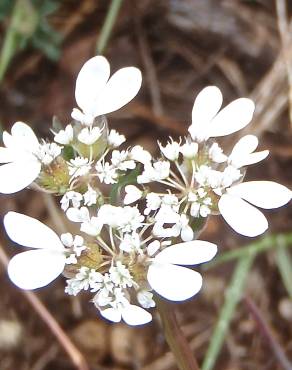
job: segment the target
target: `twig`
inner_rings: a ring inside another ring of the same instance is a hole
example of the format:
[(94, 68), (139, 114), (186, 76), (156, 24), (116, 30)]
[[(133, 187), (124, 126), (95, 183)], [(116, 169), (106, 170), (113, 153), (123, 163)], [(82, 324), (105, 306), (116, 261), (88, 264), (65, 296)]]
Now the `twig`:
[(63, 219), (60, 213), (60, 211), (58, 207), (56, 207), (56, 205), (52, 195), (46, 193), (42, 193), (43, 195), (44, 202), (48, 210), (49, 214), (51, 218), (54, 223), (55, 227), (60, 234), (65, 232), (66, 231), (66, 227)]
[(291, 56), (289, 52), (292, 44), (290, 36), (286, 4), (286, 0), (276, 0), (275, 2), (277, 13), (278, 26), (282, 44), (282, 53), (284, 61), (286, 66), (287, 74), (289, 85), (289, 92), (288, 96), (289, 106), (289, 112), (290, 124), (292, 127), (292, 79)]
[(261, 313), (254, 301), (249, 297), (246, 296), (244, 299), (244, 303), (245, 303), (250, 313), (253, 317), (255, 321), (258, 326), (259, 330), (262, 335), (266, 340), (270, 347), (283, 369), (288, 370), (292, 370), (292, 365), (289, 361), (282, 349), (280, 345), (276, 340), (271, 330), (271, 329), (263, 318)]
[(138, 11), (135, 11), (134, 15), (134, 19), (136, 31), (138, 42), (143, 64), (145, 69), (146, 77), (149, 89), (154, 115), (161, 115), (164, 113), (161, 101), (161, 97), (157, 75), (155, 66), (152, 58), (151, 53), (147, 39), (143, 28), (141, 24), (141, 20)]
[(241, 258), (237, 264), (227, 291), (225, 301), (223, 306), (221, 310), (208, 348), (203, 362), (202, 370), (212, 370), (214, 366), (223, 344), (227, 332), (235, 311), (235, 309), (241, 298), (245, 283), (247, 277), (251, 267), (254, 259), (254, 255), (250, 254)]
[(186, 130), (186, 126), (182, 123), (174, 120), (170, 117), (165, 115), (156, 115), (148, 106), (138, 103), (134, 102), (129, 105), (128, 110), (133, 114), (143, 119), (147, 120), (147, 123), (151, 124), (172, 132), (179, 135), (184, 135)]
[[(67, 353), (78, 370), (90, 370), (84, 357), (81, 353), (66, 334), (58, 323), (52, 315), (47, 309), (37, 296), (33, 292), (22, 290), (19, 291), (23, 294), (26, 299), (32, 306), (37, 313), (46, 324), (61, 345)], [(0, 261), (4, 267), (7, 267), (9, 260), (1, 245), (0, 246)]]
[(103, 54), (104, 52), (109, 39), (118, 14), (122, 3), (122, 0), (112, 0), (107, 14), (98, 39), (96, 49), (97, 54)]
[(199, 367), (197, 363), (193, 353), (184, 335), (177, 322), (175, 314), (171, 306), (158, 297), (156, 297), (157, 308), (161, 318), (164, 331), (165, 337), (169, 346), (171, 350), (174, 355), (175, 359), (180, 370), (199, 370)]

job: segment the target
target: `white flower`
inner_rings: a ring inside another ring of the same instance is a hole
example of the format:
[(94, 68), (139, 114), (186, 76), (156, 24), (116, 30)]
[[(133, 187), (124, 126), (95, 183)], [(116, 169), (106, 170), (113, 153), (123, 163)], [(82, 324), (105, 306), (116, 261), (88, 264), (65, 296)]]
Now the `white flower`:
[(144, 325), (152, 320), (152, 315), (148, 312), (142, 308), (138, 306), (130, 304), (122, 306), (117, 309), (111, 307), (104, 310), (100, 310), (100, 314), (105, 318), (113, 322), (119, 322), (123, 319), (128, 325), (136, 326), (137, 325)]
[(8, 132), (4, 131), (3, 136), (3, 141), (6, 148), (0, 147), (0, 163), (4, 164), (0, 167), (0, 193), (9, 194), (17, 192), (29, 186), (38, 176), (41, 170), (41, 162), (35, 154), (39, 147), (39, 143), (33, 131), (29, 126), (22, 122), (16, 122), (11, 129), (11, 136)]
[(223, 100), (221, 92), (216, 86), (208, 86), (201, 91), (196, 98), (193, 106), (192, 115), (192, 123), (189, 129), (189, 131), (193, 139), (201, 142), (211, 137), (219, 137), (228, 135), (240, 130), (246, 126), (251, 121), (255, 107), (251, 99), (244, 98), (236, 99), (219, 112)]
[(82, 200), (83, 199), (82, 194), (79, 193), (74, 191), (67, 191), (69, 192), (65, 193), (60, 202), (61, 204), (61, 208), (65, 211), (69, 208), (70, 204), (70, 200), (72, 202), (72, 206), (75, 208), (79, 208)]
[(111, 160), (113, 167), (114, 167), (119, 170), (124, 171), (125, 171), (128, 169), (134, 169), (136, 165), (134, 161), (134, 160), (129, 159), (129, 153), (126, 151), (121, 151), (115, 150), (112, 152), (112, 156)]
[(161, 205), (162, 201), (159, 195), (155, 193), (151, 192), (153, 193), (148, 193), (146, 197), (146, 207), (144, 211), (144, 214), (148, 216), (151, 211), (156, 211)]
[(193, 159), (197, 155), (198, 149), (198, 143), (192, 142), (187, 142), (181, 146), (180, 149), (181, 152), (184, 157), (188, 159)]
[(149, 165), (151, 163), (152, 157), (150, 153), (146, 150), (141, 147), (142, 146), (136, 145), (131, 150), (130, 155), (131, 159), (132, 159), (145, 165)]
[(124, 135), (119, 134), (116, 130), (112, 129), (109, 134), (107, 138), (108, 144), (114, 148), (118, 147), (123, 143), (124, 143), (126, 139)]
[(124, 200), (124, 204), (128, 205), (129, 204), (133, 203), (140, 199), (142, 196), (143, 192), (135, 186), (133, 185), (127, 185), (125, 188), (125, 192), (126, 194)]
[(135, 231), (142, 226), (142, 222), (144, 221), (144, 216), (140, 214), (140, 213), (137, 207), (133, 207), (128, 206), (121, 208), (121, 218), (119, 222), (118, 229), (119, 229), (124, 233), (128, 233), (134, 231)]
[(166, 158), (171, 161), (175, 161), (178, 160), (179, 155), (181, 147), (180, 148), (180, 143), (176, 142), (171, 139), (171, 142), (168, 142), (166, 146), (164, 148), (159, 142), (159, 146), (161, 151)]
[(261, 161), (267, 157), (270, 151), (266, 150), (258, 152), (254, 152), (258, 145), (258, 140), (256, 136), (252, 135), (246, 135), (239, 140), (235, 145), (228, 159), (228, 163), (237, 168), (241, 168), (241, 167), (257, 163)]
[(58, 277), (63, 272), (66, 261), (65, 249), (60, 239), (54, 231), (39, 221), (35, 219), (19, 213), (13, 212), (8, 212), (4, 218), (4, 226), (9, 237), (16, 243), (29, 248), (33, 248), (33, 250), (25, 251), (14, 256), (10, 261), (8, 267), (8, 275), (15, 285), (23, 289), (34, 289), (42, 287), (48, 284)]
[(104, 163), (98, 162), (95, 167), (96, 171), (97, 171), (97, 175), (99, 178), (100, 182), (104, 182), (106, 184), (113, 184), (117, 182), (118, 175), (117, 170), (116, 168), (112, 166), (107, 162)]
[(63, 145), (67, 145), (71, 143), (73, 139), (73, 128), (70, 124), (66, 126), (65, 130), (61, 130), (57, 133), (55, 133), (54, 140), (56, 142)]
[[(176, 237), (180, 235), (183, 241), (191, 241), (194, 235), (192, 229), (189, 225), (189, 221), (188, 217), (184, 214), (180, 214), (175, 212), (170, 207), (162, 206), (159, 211), (155, 217), (155, 224), (153, 228), (153, 233), (158, 237)], [(170, 227), (164, 227), (165, 224), (174, 224)]]
[(169, 177), (170, 169), (170, 162), (166, 161), (159, 161), (153, 163), (153, 166), (150, 164), (145, 165), (143, 173), (137, 177), (137, 182), (141, 184), (142, 183), (147, 183), (153, 181), (159, 181), (165, 179)]
[(87, 234), (87, 235), (94, 236), (94, 237), (99, 235), (102, 229), (104, 222), (98, 217), (93, 216), (87, 221), (82, 222), (80, 229), (80, 231), (81, 231)]
[(63, 244), (67, 249), (67, 252), (71, 252), (70, 253), (69, 257), (67, 257), (66, 262), (68, 264), (76, 264), (77, 262), (77, 258), (75, 257), (80, 257), (81, 253), (88, 248), (84, 245), (84, 240), (81, 236), (77, 235), (73, 238), (72, 234), (70, 233), (66, 233), (61, 235), (61, 240)]
[(42, 163), (45, 165), (47, 165), (51, 164), (52, 161), (61, 154), (61, 147), (54, 143), (43, 143), (45, 144), (40, 144), (38, 148), (35, 152), (35, 154), (41, 162)]
[(72, 207), (74, 208), (69, 208), (66, 213), (67, 218), (70, 220), (70, 221), (79, 223), (88, 222), (90, 221), (90, 216), (89, 211), (87, 207), (76, 208)]
[(88, 190), (83, 195), (84, 201), (84, 205), (89, 206), (95, 205), (97, 202), (98, 194), (89, 184), (88, 186)]
[(217, 251), (217, 245), (204, 241), (197, 240), (178, 244), (165, 248), (162, 252), (158, 253), (149, 267), (147, 275), (147, 279), (151, 287), (159, 294), (168, 300), (179, 301), (185, 300), (193, 296), (201, 289), (202, 283), (202, 276), (197, 272), (192, 270), (178, 265), (185, 265), (190, 266), (206, 262), (212, 259), (215, 255)]
[(93, 269), (89, 269), (88, 267), (82, 266), (79, 270), (79, 271), (75, 276), (74, 278), (67, 280), (67, 285), (65, 289), (65, 291), (67, 294), (76, 296), (81, 290), (87, 290), (90, 288), (96, 289), (97, 286), (100, 287), (102, 286), (103, 278), (102, 274), (101, 274)]
[(223, 151), (219, 146), (217, 143), (213, 143), (209, 150), (209, 158), (214, 162), (218, 163), (222, 163), (226, 161), (227, 160), (227, 156), (223, 153)]
[(244, 182), (233, 186), (227, 189), (226, 193), (221, 196), (218, 205), (220, 212), (227, 223), (237, 232), (246, 236), (253, 237), (264, 233), (268, 227), (268, 222), (264, 215), (256, 208), (252, 205), (262, 208), (267, 209), (277, 208), (284, 205), (290, 201), (292, 194), (290, 190), (284, 186), (271, 181), (251, 181), (249, 182)]
[(95, 56), (86, 62), (81, 69), (77, 77), (76, 84), (75, 95), (76, 101), (82, 112), (75, 108), (72, 113), (72, 117), (77, 120), (86, 125), (91, 125), (96, 117), (118, 110), (134, 98), (138, 92), (140, 88), (142, 80), (141, 73), (136, 67), (128, 67), (118, 70), (109, 80), (110, 72), (110, 67), (108, 62), (103, 56)]
[(123, 288), (130, 287), (132, 287), (134, 282), (130, 273), (126, 266), (124, 265), (119, 261), (117, 261), (115, 266), (111, 266), (109, 270), (110, 278), (113, 283)]
[(87, 145), (91, 145), (93, 144), (101, 137), (102, 133), (102, 129), (101, 129), (98, 127), (89, 127), (91, 128), (86, 127), (82, 129), (78, 135), (78, 140), (82, 143)]
[(68, 163), (69, 174), (71, 177), (71, 181), (75, 178), (82, 176), (83, 176), (89, 173), (91, 169), (91, 164), (89, 160), (89, 159), (81, 157), (76, 157), (75, 159), (71, 159), (69, 165)]
[(132, 252), (136, 252), (140, 253), (142, 252), (141, 248), (141, 244), (139, 234), (135, 232), (131, 233), (133, 234), (127, 234), (129, 233), (124, 234), (120, 244), (119, 247), (122, 251), (124, 251), (128, 253)]
[(148, 309), (154, 307), (155, 307), (155, 303), (153, 299), (153, 294), (147, 290), (140, 290), (137, 294), (137, 299), (140, 304), (143, 308), (147, 308)]

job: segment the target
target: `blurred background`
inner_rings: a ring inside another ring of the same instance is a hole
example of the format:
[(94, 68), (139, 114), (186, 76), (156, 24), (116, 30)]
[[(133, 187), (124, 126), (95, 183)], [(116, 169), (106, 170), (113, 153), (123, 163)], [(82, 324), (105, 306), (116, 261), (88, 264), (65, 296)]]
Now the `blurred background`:
[[(93, 55), (102, 53), (109, 59), (113, 71), (125, 66), (135, 66), (141, 69), (144, 77), (142, 89), (132, 103), (108, 117), (109, 125), (126, 135), (130, 143), (141, 144), (156, 155), (156, 140), (166, 141), (169, 135), (176, 137), (186, 134), (191, 118), (191, 110), (195, 96), (206, 85), (217, 85), (222, 90), (225, 104), (236, 98), (245, 96), (254, 99), (257, 107), (253, 121), (246, 129), (221, 142), (227, 151), (240, 136), (248, 133), (258, 135), (261, 149), (270, 149), (270, 156), (264, 162), (249, 169), (247, 176), (249, 180), (274, 180), (292, 188), (292, 20), (292, 2), (281, 0), (90, 0), (77, 1), (31, 0), (0, 0), (0, 131), (9, 130), (14, 122), (20, 120), (29, 124), (39, 137), (52, 138), (50, 130), (53, 115), (66, 125), (69, 121), (72, 108), (76, 106), (74, 99), (75, 79), (82, 64)], [(201, 238), (217, 243), (220, 247), (218, 261), (203, 271), (205, 280), (202, 291), (191, 301), (174, 305), (180, 325), (203, 370), (262, 370), (292, 369), (292, 262), (289, 247), (292, 243), (292, 208), (288, 206), (266, 213), (270, 226), (269, 231), (259, 240), (239, 237), (218, 217), (212, 216)], [(0, 370), (7, 370), (131, 369), (154, 370), (177, 369), (162, 334), (158, 317), (148, 326), (132, 329), (122, 324), (110, 324), (101, 319), (86, 294), (73, 298), (64, 294), (65, 281), (61, 278), (33, 295), (24, 295), (7, 278), (5, 266), (0, 264)], [(15, 210), (37, 218), (53, 227), (52, 200), (30, 189), (14, 195), (0, 197), (1, 218), (9, 210)], [(15, 253), (1, 226), (1, 260), (5, 260), (3, 250), (9, 257)], [(70, 357), (54, 334), (54, 319), (59, 323), (58, 333), (71, 347)], [(39, 312), (43, 315), (49, 312), (53, 317), (40, 317)], [(76, 355), (78, 365), (71, 359)], [(45, 306), (39, 307), (39, 299)]]

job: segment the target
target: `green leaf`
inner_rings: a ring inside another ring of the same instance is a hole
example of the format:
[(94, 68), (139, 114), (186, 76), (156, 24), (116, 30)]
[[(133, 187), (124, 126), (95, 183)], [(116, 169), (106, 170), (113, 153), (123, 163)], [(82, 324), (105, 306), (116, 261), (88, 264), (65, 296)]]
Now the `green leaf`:
[(140, 169), (138, 165), (136, 168), (126, 175), (120, 177), (118, 183), (114, 184), (112, 187), (109, 198), (110, 198), (110, 204), (116, 205), (117, 199), (120, 193), (121, 189), (127, 185), (132, 184), (136, 184), (137, 182), (137, 176), (139, 175), (140, 171)]
[(63, 149), (62, 150), (62, 154), (63, 158), (67, 161), (69, 161), (74, 158), (74, 151), (73, 147), (69, 145), (65, 145)]

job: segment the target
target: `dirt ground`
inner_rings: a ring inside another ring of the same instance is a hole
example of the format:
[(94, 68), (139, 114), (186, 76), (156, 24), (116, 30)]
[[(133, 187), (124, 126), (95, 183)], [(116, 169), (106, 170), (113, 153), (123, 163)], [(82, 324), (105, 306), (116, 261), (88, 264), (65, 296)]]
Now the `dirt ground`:
[[(270, 149), (270, 156), (264, 163), (250, 168), (247, 179), (274, 180), (292, 188), (292, 123), (289, 119), (289, 69), (292, 62), (292, 31), (280, 36), (279, 27), (283, 22), (272, 0), (124, 0), (105, 53), (114, 71), (129, 64), (141, 68), (144, 77), (142, 89), (132, 103), (108, 117), (109, 125), (127, 136), (131, 143), (141, 144), (155, 154), (157, 140), (165, 141), (169, 135), (176, 137), (185, 134), (191, 119), (191, 111), (195, 95), (206, 85), (217, 85), (223, 91), (225, 104), (238, 97), (247, 96), (255, 100), (257, 107), (253, 121), (244, 131), (221, 143), (228, 149), (236, 139), (246, 133), (255, 134), (260, 138), (260, 149)], [(15, 54), (0, 87), (0, 121), (3, 130), (9, 130), (17, 119), (29, 123), (39, 137), (50, 137), (49, 129), (54, 115), (67, 124), (74, 103), (74, 87), (76, 75), (84, 62), (95, 54), (95, 48), (110, 2), (89, 0), (79, 1), (63, 0), (49, 18), (50, 25), (63, 36), (59, 57), (54, 62), (30, 44)], [(101, 319), (86, 294), (74, 299), (64, 294), (64, 281), (60, 277), (54, 284), (35, 292), (85, 358), (90, 369), (125, 369), (160, 370), (177, 369), (161, 331), (159, 317), (154, 315), (154, 321), (149, 325), (139, 328), (130, 328), (122, 324), (110, 324)], [(0, 370), (67, 370), (76, 368), (53, 334), (23, 294), (7, 278), (5, 268), (0, 265)], [(292, 369), (292, 301), (284, 285), (276, 262), (275, 251), (271, 250), (256, 257), (243, 294), (255, 302), (280, 349), (290, 361), (285, 369)], [(238, 305), (214, 370), (279, 370), (285, 368), (252, 314), (247, 299)], [(174, 305), (179, 322), (200, 364), (203, 359), (222, 305), (235, 263), (230, 262), (204, 272), (204, 287), (196, 297), (185, 303)], [(9, 210), (16, 210), (40, 219), (49, 225), (53, 224), (42, 194), (28, 190), (14, 195), (0, 197), (0, 218)], [(202, 238), (219, 244), (219, 254), (249, 244), (251, 240), (236, 235), (219, 217), (212, 216)], [(266, 213), (270, 226), (268, 233), (290, 232), (292, 224), (292, 210), (291, 205)], [(15, 252), (2, 230), (0, 240), (9, 257)], [(5, 16), (0, 25), (0, 43), (9, 27), (9, 17)], [(292, 12), (292, 2), (288, 0), (288, 19)], [(287, 30), (292, 30), (292, 23), (288, 23)]]

